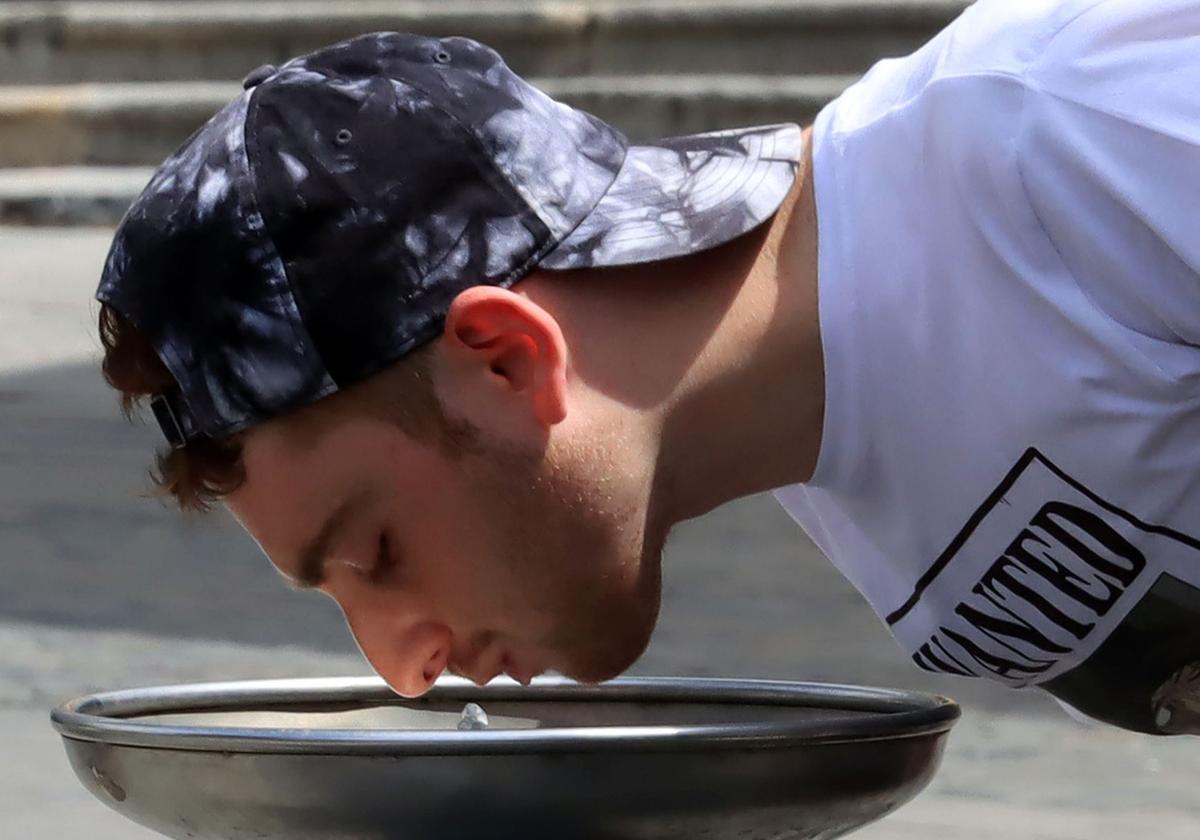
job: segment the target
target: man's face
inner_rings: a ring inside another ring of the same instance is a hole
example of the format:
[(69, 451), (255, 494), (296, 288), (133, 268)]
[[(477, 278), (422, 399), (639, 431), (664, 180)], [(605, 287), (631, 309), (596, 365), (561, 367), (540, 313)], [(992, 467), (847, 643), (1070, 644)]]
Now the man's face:
[(484, 434), (468, 453), (454, 453), (434, 442), (419, 442), (388, 419), (359, 409), (351, 399), (339, 406), (337, 394), (317, 419), (306, 420), (303, 431), (292, 418), (269, 422), (247, 434), (244, 449), (247, 482), (226, 503), (284, 576), (299, 582), (308, 577), (339, 604), (365, 656), (397, 692), (411, 697), (424, 692), (444, 667), (482, 683), (503, 671), (521, 680), (551, 669), (580, 680), (599, 681), (618, 675), (642, 655), (656, 620), (660, 597), (660, 556), (666, 528), (647, 523), (648, 477), (613, 460), (623, 447), (575, 424), (557, 434), (541, 454), (520, 453)]

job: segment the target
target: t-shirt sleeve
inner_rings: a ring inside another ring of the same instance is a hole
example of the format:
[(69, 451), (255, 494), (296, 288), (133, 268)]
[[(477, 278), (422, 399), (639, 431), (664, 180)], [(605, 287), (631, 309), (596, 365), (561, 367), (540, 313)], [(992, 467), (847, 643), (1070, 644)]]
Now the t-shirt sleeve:
[(1025, 94), (1017, 140), (1017, 160), (1023, 185), (1040, 223), (1065, 264), (1095, 305), (1117, 322), (1152, 339), (1189, 344), (1200, 343), (1200, 0), (1110, 0), (1094, 5), (1059, 31), (1025, 75)]

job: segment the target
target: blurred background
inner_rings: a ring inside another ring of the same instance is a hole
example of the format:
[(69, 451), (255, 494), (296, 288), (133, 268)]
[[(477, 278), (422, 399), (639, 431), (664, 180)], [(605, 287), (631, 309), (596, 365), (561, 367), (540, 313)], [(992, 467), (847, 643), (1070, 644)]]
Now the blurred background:
[[(777, 121), (805, 122), (877, 60), (914, 50), (965, 8), (960, 0), (602, 0), (427, 2), (207, 2), (188, 0), (125, 2), (0, 2), (0, 738), (7, 759), (0, 773), (0, 837), (18, 839), (150, 840), (151, 835), (103, 809), (73, 779), (47, 718), (50, 706), (86, 691), (181, 681), (286, 675), (322, 676), (369, 673), (331, 601), (286, 589), (250, 541), (223, 515), (185, 518), (142, 496), (157, 429), (124, 422), (97, 372), (93, 294), (113, 226), (159, 161), (237, 92), (246, 72), (346, 37), (386, 29), (472, 36), (498, 48), (513, 67), (552, 94), (598, 114), (637, 138)], [(1029, 838), (1195, 838), (1200, 824), (1200, 752), (1195, 741), (1154, 739), (1076, 723), (1043, 696), (925, 675), (910, 665), (869, 609), (768, 496), (743, 500), (679, 528), (667, 549), (664, 613), (653, 643), (635, 673), (794, 678), (925, 688), (954, 696), (966, 706), (938, 779), (914, 804), (856, 836), (865, 840)]]

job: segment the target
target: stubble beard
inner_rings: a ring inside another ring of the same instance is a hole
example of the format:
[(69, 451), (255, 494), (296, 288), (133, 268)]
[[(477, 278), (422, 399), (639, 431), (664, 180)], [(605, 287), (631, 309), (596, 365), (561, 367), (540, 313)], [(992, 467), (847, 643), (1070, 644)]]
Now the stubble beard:
[[(527, 545), (541, 545), (538, 572), (556, 584), (538, 593), (530, 605), (535, 613), (551, 619), (539, 647), (550, 657), (544, 665), (574, 680), (587, 683), (603, 682), (621, 674), (639, 659), (648, 646), (661, 604), (661, 563), (666, 530), (647, 516), (645, 504), (615, 499), (603, 489), (603, 481), (590, 480), (561, 466), (543, 465), (532, 479), (527, 500), (531, 507), (522, 515), (512, 510), (529, 527), (520, 529)], [(553, 510), (558, 527), (549, 529), (545, 517), (538, 518), (537, 511)]]
[[(510, 605), (516, 612), (529, 611), (542, 629), (532, 640), (537, 651), (526, 654), (546, 657), (537, 663), (580, 682), (594, 683), (612, 679), (627, 670), (646, 650), (660, 610), (662, 556), (668, 528), (653, 515), (648, 486), (638, 489), (636, 478), (620, 483), (613, 478), (621, 474), (612, 442), (580, 441), (535, 456), (486, 443), (468, 458), (475, 459), (481, 503), (497, 506), (510, 545), (505, 547), (513, 578), (527, 582), (522, 606)], [(521, 615), (514, 615), (514, 629), (522, 623)]]
[[(595, 585), (579, 592), (578, 609), (563, 617), (563, 630), (557, 646), (567, 661), (560, 669), (565, 676), (581, 682), (594, 683), (610, 680), (625, 672), (643, 655), (650, 642), (661, 608), (661, 579), (662, 557), (666, 536), (665, 531), (648, 524), (640, 529), (639, 547), (627, 547), (628, 556), (636, 559), (622, 564), (617, 582), (598, 594)], [(581, 622), (581, 615), (588, 617)]]

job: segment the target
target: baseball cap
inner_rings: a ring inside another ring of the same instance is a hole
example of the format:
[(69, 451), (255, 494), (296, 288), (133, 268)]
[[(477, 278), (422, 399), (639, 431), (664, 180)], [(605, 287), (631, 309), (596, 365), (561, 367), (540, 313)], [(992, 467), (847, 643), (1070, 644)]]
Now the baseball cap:
[(589, 114), (556, 101), (514, 74), (495, 51), (473, 40), (384, 32), (360, 36), (246, 76), (242, 94), (217, 113), (160, 166), (117, 228), (96, 295), (147, 336), (177, 385), (151, 398), (152, 411), (172, 447), (200, 438), (221, 438), (315, 401), (369, 376), (439, 335), (452, 299), (474, 284), (510, 286), (533, 271), (633, 264), (666, 259), (714, 247), (757, 227), (777, 210), (794, 182), (802, 147), (800, 126), (789, 124), (724, 131), (631, 144), (618, 129)]

